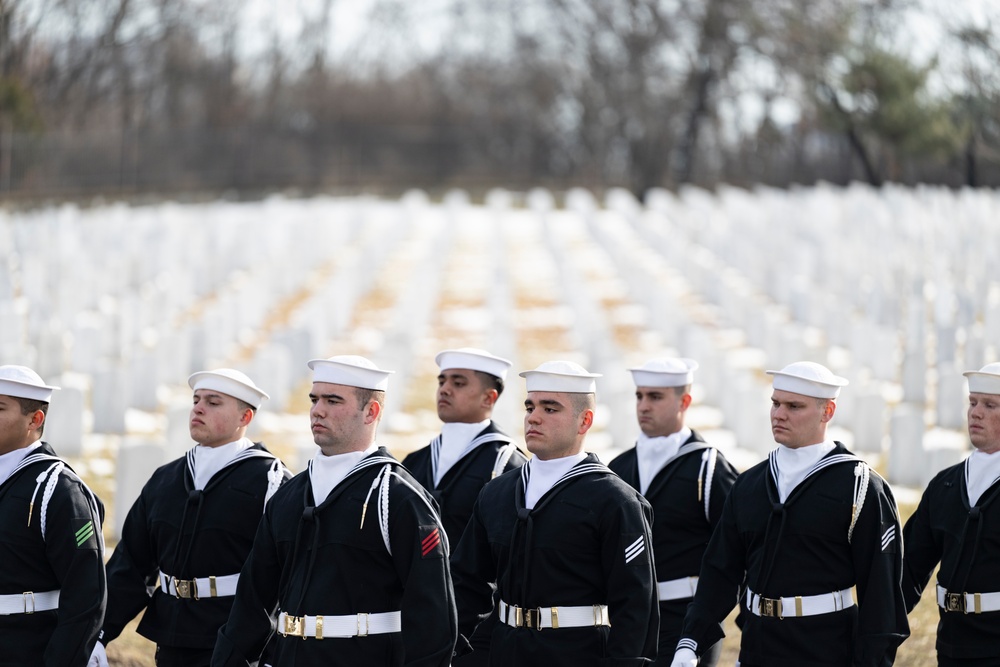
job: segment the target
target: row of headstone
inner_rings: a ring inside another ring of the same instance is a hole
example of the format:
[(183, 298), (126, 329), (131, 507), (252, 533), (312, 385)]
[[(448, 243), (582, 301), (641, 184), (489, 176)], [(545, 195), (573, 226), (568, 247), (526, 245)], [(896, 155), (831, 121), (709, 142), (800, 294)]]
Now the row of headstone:
[(582, 361), (588, 370), (602, 375), (599, 381), (601, 400), (609, 409), (609, 417), (600, 433), (608, 435), (604, 442), (598, 442), (597, 432), (590, 437), (591, 447), (598, 450), (606, 449), (612, 444), (620, 446), (631, 441), (635, 435), (634, 416), (630, 416), (632, 387), (626, 368), (625, 358), (615, 338), (612, 319), (601, 300), (614, 298), (618, 289), (616, 274), (608, 275), (609, 262), (600, 237), (594, 234), (596, 228), (594, 219), (596, 204), (575, 190), (565, 210), (548, 213), (542, 223), (545, 245), (556, 272), (558, 297), (572, 315), (570, 330), (575, 347), (583, 353)]
[(403, 245), (401, 262), (409, 265), (411, 269), (394, 281), (397, 287), (396, 299), (387, 323), (383, 345), (376, 356), (395, 372), (391, 380), (394, 390), (387, 395), (387, 415), (398, 415), (403, 412), (405, 390), (414, 372), (414, 353), (419, 340), (427, 334), (440, 294), (443, 268), (448, 264), (458, 216), (469, 205), (463, 194), (451, 192), (440, 207), (423, 206), (408, 223), (414, 238)]
[[(169, 243), (158, 223), (136, 253), (129, 254), (130, 240), (143, 238), (143, 222), (116, 216), (117, 209), (106, 211), (108, 220), (130, 226), (127, 234), (115, 229), (116, 245), (125, 245), (126, 253), (93, 255), (79, 249), (109, 236), (100, 221), (82, 220), (87, 214), (74, 215), (71, 209), (62, 209), (46, 219), (14, 223), (17, 236), (29, 228), (45, 227), (54, 242), (53, 263), (45, 264), (46, 257), (19, 252), (19, 244), (4, 248), (8, 267), (17, 258), (16, 299), (11, 278), (15, 271), (3, 274), (8, 298), (5, 302), (4, 359), (19, 360), (37, 367), (43, 375), (65, 386), (56, 396), (46, 434), (66, 456), (80, 455), (87, 415), (92, 414), (88, 428), (101, 433), (125, 433), (127, 412), (132, 408), (157, 409), (161, 379), (169, 373), (182, 382), (187, 373), (228, 354), (219, 342), (236, 339), (239, 326), (258, 326), (263, 309), (252, 307), (279, 290), (261, 289), (261, 285), (236, 279), (234, 296), (222, 295), (220, 308), (207, 311), (203, 320), (182, 332), (196, 339), (189, 346), (203, 355), (185, 368), (183, 350), (176, 350), (178, 339), (167, 325), (178, 310), (171, 306), (192, 298), (185, 278), (204, 267), (223, 266), (230, 256), (225, 245), (213, 242), (196, 247), (218, 247), (219, 257), (184, 265), (196, 252), (185, 248), (183, 257), (173, 257), (163, 243)], [(179, 452), (189, 447), (186, 404), (170, 421), (168, 444), (180, 443)], [(126, 454), (117, 474), (124, 501), (130, 502), (127, 481), (146, 478), (135, 473)], [(166, 259), (174, 263), (172, 277), (164, 284), (155, 268)], [(259, 261), (260, 253), (245, 247), (247, 260)], [(24, 348), (27, 340), (36, 340), (37, 355)], [(94, 257), (108, 258), (104, 267), (95, 267)], [(70, 370), (84, 380), (70, 384)], [(242, 313), (251, 315), (244, 325), (238, 317)], [(80, 227), (87, 227), (90, 234), (81, 238)], [(60, 324), (60, 320), (73, 323), (69, 331)], [(130, 350), (129, 343), (138, 340), (143, 344)], [(250, 306), (236, 309), (238, 299)], [(133, 262), (124, 268), (118, 258)], [(274, 243), (264, 243), (262, 247), (276, 249)], [(84, 411), (85, 395), (91, 411)], [(104, 295), (95, 303), (93, 295)], [(204, 286), (204, 281), (189, 280)]]
[[(512, 386), (518, 378), (516, 374), (525, 368), (519, 352), (514, 319), (516, 304), (512, 286), (511, 263), (505, 252), (486, 252), (486, 258), (489, 273), (487, 279), (489, 284), (483, 305), (485, 312), (490, 314), (487, 323), (486, 349), (500, 357), (510, 360), (513, 364), (505, 389), (503, 400), (499, 400), (494, 411), (494, 419), (512, 434), (518, 433), (523, 421), (523, 407), (513, 396), (515, 392), (506, 388)], [(493, 190), (485, 197), (488, 216), (484, 222), (489, 232), (482, 237), (482, 242), (488, 250), (505, 249), (508, 242), (504, 233), (504, 225), (515, 203), (512, 194), (503, 190)]]
[[(656, 224), (664, 239), (665, 259), (678, 263), (699, 292), (719, 307), (720, 314), (748, 334), (748, 343), (764, 350), (768, 367), (778, 367), (797, 358), (811, 358), (836, 367), (827, 351), (836, 346), (846, 349), (836, 370), (853, 378), (855, 386), (845, 392), (845, 399), (859, 387), (869, 403), (848, 412), (859, 450), (879, 452), (887, 434), (892, 397), (920, 406), (920, 418), (951, 430), (964, 426), (964, 383), (959, 365), (974, 369), (997, 356), (997, 312), (995, 281), (986, 272), (974, 270), (995, 259), (1000, 245), (982, 242), (988, 213), (997, 209), (996, 197), (989, 193), (924, 192), (917, 197), (891, 189), (883, 195), (861, 188), (832, 192), (818, 188), (791, 193), (724, 191), (717, 197), (690, 190), (677, 197), (664, 192), (651, 192), (646, 209), (660, 212)], [(890, 437), (891, 456), (918, 461), (924, 441)], [(962, 210), (967, 199), (982, 209), (977, 217)], [(934, 456), (956, 456), (952, 447), (938, 447)], [(757, 289), (767, 295), (764, 303), (751, 299)], [(870, 403), (884, 411), (880, 417)]]
[[(329, 302), (349, 308), (329, 308), (337, 317), (308, 318), (306, 327), (292, 321), (274, 331), (270, 319), (298, 296), (366, 223), (371, 201), (326, 199), (297, 202), (271, 201), (255, 206), (223, 204), (129, 208), (122, 206), (81, 210), (72, 207), (8, 216), (0, 213), (0, 240), (3, 244), (0, 310), (6, 317), (0, 344), (4, 362), (27, 363), (64, 390), (56, 393), (46, 435), (65, 456), (83, 456), (88, 434), (124, 434), (133, 432), (130, 422), (137, 411), (162, 411), (167, 416), (165, 437), (141, 437), (161, 453), (161, 457), (118, 455), (116, 501), (127, 507), (138, 491), (130, 481), (147, 479), (147, 467), (180, 455), (192, 445), (187, 431), (191, 397), (185, 381), (191, 371), (227, 365), (245, 369), (273, 394), (270, 409), (283, 410), (291, 386), (306, 374), (305, 360), (321, 353), (329, 329), (316, 330), (313, 322), (345, 327), (363, 281), (355, 278), (372, 274), (353, 265)], [(41, 230), (54, 243), (42, 252), (27, 241)], [(360, 255), (387, 244), (395, 235), (374, 239)], [(112, 448), (126, 448), (133, 435), (116, 444)]]
[[(803, 358), (821, 361), (853, 381), (841, 398), (837, 422), (851, 434), (855, 449), (877, 455), (889, 446), (889, 470), (909, 480), (906, 464), (929, 452), (943, 461), (962, 448), (934, 444), (964, 427), (965, 401), (963, 371), (995, 359), (1000, 351), (1000, 281), (982, 268), (996, 263), (1000, 250), (990, 223), (1000, 205), (995, 194), (985, 192), (818, 187), (798, 190), (651, 191), (643, 204), (623, 190), (610, 190), (600, 203), (586, 190), (570, 190), (561, 209), (552, 193), (537, 188), (522, 196), (494, 190), (481, 208), (460, 191), (433, 205), (423, 193), (410, 192), (397, 202), (362, 198), (184, 206), (60, 208), (16, 215), (0, 213), (0, 355), (36, 366), (44, 376), (69, 386), (53, 428), (71, 450), (82, 449), (85, 432), (126, 434), (131, 411), (177, 411), (177, 438), (185, 443), (186, 375), (201, 368), (234, 364), (252, 372), (273, 396), (270, 409), (282, 412), (308, 375), (304, 360), (348, 348), (395, 369), (393, 400), (403, 400), (416, 354), (423, 354), (444, 281), (452, 280), (444, 265), (455, 238), (474, 224), (494, 279), (483, 299), (494, 316), (487, 347), (512, 359), (534, 360), (522, 345), (517, 296), (526, 279), (548, 284), (553, 306), (529, 314), (559, 324), (584, 364), (605, 375), (601, 384), (613, 416), (608, 426), (616, 443), (634, 436), (630, 379), (625, 369), (649, 354), (669, 352), (699, 359), (698, 399), (719, 408), (740, 445), (761, 454), (771, 445), (766, 421), (769, 378), (761, 371)], [(354, 326), (377, 279), (391, 285), (385, 317), (362, 329)], [(637, 349), (622, 349), (613, 330), (627, 322), (637, 333)], [(55, 241), (44, 252), (27, 241), (40, 231)], [(538, 248), (517, 240), (515, 235), (538, 235)], [(510, 418), (520, 414), (519, 406), (508, 399)]]

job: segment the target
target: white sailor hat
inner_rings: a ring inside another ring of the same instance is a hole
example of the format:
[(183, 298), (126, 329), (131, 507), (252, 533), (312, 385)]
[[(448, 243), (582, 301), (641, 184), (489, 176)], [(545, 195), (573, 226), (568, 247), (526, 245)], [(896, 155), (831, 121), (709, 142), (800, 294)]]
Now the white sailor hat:
[(806, 361), (800, 361), (788, 365), (779, 371), (768, 370), (766, 373), (773, 376), (773, 388), (779, 390), (817, 398), (833, 399), (839, 395), (841, 387), (848, 385), (848, 380), (835, 375), (826, 367), (818, 363)]
[(369, 389), (385, 391), (388, 386), (388, 377), (395, 371), (381, 370), (370, 360), (357, 355), (339, 355), (324, 359), (313, 359), (308, 362), (308, 367), (313, 370), (313, 381)]
[(482, 372), (499, 378), (505, 382), (508, 369), (512, 366), (512, 362), (495, 356), (484, 350), (466, 347), (462, 348), (442, 351), (436, 355), (435, 360), (440, 370), (459, 369), (465, 369)]
[(602, 375), (590, 373), (577, 363), (569, 361), (550, 361), (542, 364), (535, 369), (521, 372), (518, 376), (526, 378), (526, 392), (540, 391), (545, 392), (576, 393), (596, 393), (596, 379)]
[(640, 367), (627, 369), (632, 373), (634, 382), (637, 387), (680, 387), (689, 385), (693, 383), (694, 372), (700, 365), (690, 358), (670, 358), (657, 358), (648, 361)]
[(22, 398), (49, 403), (53, 392), (60, 387), (46, 385), (38, 374), (33, 370), (25, 366), (15, 365), (2, 365), (0, 369), (0, 395), (4, 395), (17, 398)]
[(223, 368), (218, 370), (197, 372), (188, 377), (188, 383), (194, 392), (203, 389), (217, 391), (245, 402), (258, 410), (263, 401), (269, 398), (268, 394), (259, 388), (246, 374), (233, 369)]
[(984, 366), (978, 371), (967, 371), (962, 374), (968, 379), (969, 389), (970, 393), (1000, 394), (1000, 362), (994, 362)]

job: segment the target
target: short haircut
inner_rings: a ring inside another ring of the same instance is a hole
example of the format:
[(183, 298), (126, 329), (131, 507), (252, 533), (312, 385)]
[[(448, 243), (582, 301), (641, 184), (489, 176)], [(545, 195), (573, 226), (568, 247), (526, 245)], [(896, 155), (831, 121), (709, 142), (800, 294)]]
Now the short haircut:
[(686, 394), (690, 393), (692, 386), (691, 384), (686, 384), (688, 385), (677, 386), (673, 388), (677, 396), (682, 396)]
[(596, 406), (596, 396), (592, 393), (568, 393), (570, 403), (575, 415), (579, 415), (586, 410), (594, 410)]
[(385, 402), (385, 390), (380, 390), (355, 387), (355, 395), (358, 402), (358, 409), (363, 411), (370, 401), (373, 400), (384, 406)]
[(236, 398), (237, 404), (241, 412), (241, 413), (248, 409), (252, 411), (255, 415), (257, 409), (252, 405), (240, 399)]
[(494, 389), (497, 391), (498, 398), (502, 393), (504, 388), (504, 382), (500, 377), (480, 371), (473, 371), (475, 375), (479, 380), (482, 386), (485, 390)]
[[(43, 414), (47, 416), (47, 412), (49, 405), (49, 403), (37, 400), (18, 397), (12, 397), (19, 403), (22, 414), (26, 416), (30, 415), (36, 411), (42, 411)], [(44, 420), (39, 430), (39, 435), (43, 434), (44, 426)]]

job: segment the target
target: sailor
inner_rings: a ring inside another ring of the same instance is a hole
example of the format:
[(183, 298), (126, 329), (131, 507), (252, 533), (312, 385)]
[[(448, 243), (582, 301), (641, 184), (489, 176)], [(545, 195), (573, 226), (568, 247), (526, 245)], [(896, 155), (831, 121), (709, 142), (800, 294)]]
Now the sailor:
[(585, 438), (594, 422), (596, 376), (574, 362), (552, 361), (520, 374), (526, 381), (525, 443), (533, 456), (527, 465), (502, 475), (484, 487), (451, 563), (459, 609), (459, 654), (470, 649), (465, 639), (492, 610), (497, 587), (499, 620), (491, 639), (489, 664), (565, 666), (648, 665), (656, 654), (658, 611), (651, 548), (651, 508), (641, 495), (601, 463), (595, 455), (583, 452)]
[(24, 366), (4, 365), (0, 367), (0, 551), (0, 657), (1, 666), (85, 667), (96, 642), (104, 614), (106, 589), (102, 536), (103, 506), (88, 487), (42, 438), (51, 395), (58, 387), (46, 385), (35, 371)]
[(307, 468), (278, 491), (266, 510), (251, 553), (241, 575), (231, 616), (220, 632), (212, 663), (213, 667), (244, 667), (257, 661), (270, 634), (278, 627), (271, 666), (278, 667), (297, 665), (447, 667), (451, 660), (457, 632), (453, 591), (448, 566), (449, 544), (433, 497), (375, 440), (391, 371), (381, 370), (363, 356), (345, 355), (309, 361), (313, 374), (310, 418), (313, 438), (319, 449)]
[[(685, 612), (696, 590), (702, 557), (737, 474), (736, 470), (716, 448), (712, 447), (695, 431), (685, 425), (685, 417), (692, 400), (691, 392), (697, 361), (680, 358), (657, 358), (630, 370), (636, 387), (636, 414), (641, 432), (634, 447), (614, 459), (608, 467), (640, 492), (653, 507), (653, 553), (660, 604), (659, 653), (656, 664), (669, 665), (679, 638)], [(703, 651), (700, 664), (704, 667), (716, 666), (722, 646), (721, 641)]]
[[(451, 542), (457, 544), (471, 515), (474, 503), (482, 487), (494, 477), (524, 464), (527, 460), (510, 437), (502, 431), (491, 418), (494, 406), (504, 388), (511, 362), (476, 348), (460, 348), (441, 352), (434, 358), (439, 368), (436, 404), (438, 417), (443, 422), (441, 432), (429, 445), (410, 454), (403, 460), (403, 464), (424, 487), (429, 490), (440, 506), (443, 524)], [(496, 620), (495, 612), (488, 621), (482, 623), (470, 640), (475, 651), (454, 661), (453, 667), (485, 666), (491, 632)]]
[[(144, 611), (137, 632), (155, 643), (157, 667), (201, 667), (209, 664), (218, 631), (228, 617), (240, 572), (250, 550), (265, 504), (290, 475), (281, 462), (260, 443), (253, 443), (245, 434), (267, 394), (241, 371), (225, 368), (195, 373), (187, 379), (194, 394), (189, 423), (190, 437), (197, 443), (186, 455), (156, 469), (124, 519), (121, 539), (108, 563), (108, 606), (104, 625), (91, 665), (107, 666), (104, 647), (118, 637), (128, 622)], [(152, 595), (146, 588), (152, 582)]]
[(937, 565), (936, 599), (939, 609), (936, 647), (939, 666), (985, 667), (1000, 665), (1000, 506), (996, 503), (1000, 490), (1000, 363), (991, 363), (976, 371), (965, 372), (969, 387), (968, 427), (973, 452), (963, 462), (940, 471), (928, 485), (915, 512), (906, 523), (903, 532), (905, 546), (903, 592), (908, 610), (913, 610)]
[[(676, 667), (696, 665), (696, 655), (722, 638), (719, 624), (738, 601), (745, 611), (739, 660), (741, 667), (799, 667), (803, 666), (878, 667), (892, 664), (897, 646), (909, 635), (899, 582), (902, 564), (896, 504), (888, 484), (842, 444), (828, 439), (825, 432), (836, 410), (836, 398), (847, 381), (814, 362), (795, 362), (778, 371), (766, 371), (773, 376), (771, 411), (772, 434), (778, 446), (766, 460), (738, 476), (724, 507), (722, 517), (705, 552), (694, 600), (688, 610), (672, 665)], [(851, 594), (856, 586), (857, 604)]]
[(470, 517), (475, 500), (483, 485), (500, 474), (524, 464), (527, 460), (510, 438), (491, 419), (493, 408), (504, 388), (510, 362), (479, 349), (463, 348), (442, 351), (434, 358), (439, 367), (436, 403), (438, 417), (443, 422), (441, 432), (429, 445), (410, 454), (402, 461), (408, 470), (428, 489), (439, 503), (445, 528), (452, 543), (457, 543)]

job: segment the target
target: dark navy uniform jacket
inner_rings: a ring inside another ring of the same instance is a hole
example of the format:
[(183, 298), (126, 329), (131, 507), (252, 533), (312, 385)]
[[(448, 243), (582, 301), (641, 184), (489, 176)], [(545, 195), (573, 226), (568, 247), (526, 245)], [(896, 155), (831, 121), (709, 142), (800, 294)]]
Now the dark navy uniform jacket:
[[(234, 596), (194, 599), (179, 598), (162, 590), (158, 579), (160, 572), (182, 580), (238, 574), (247, 558), (262, 515), (267, 491), (290, 477), (290, 473), (260, 443), (242, 452), (224, 468), (215, 474), (201, 491), (194, 490), (193, 459), (191, 453), (162, 466), (154, 472), (130, 510), (123, 525), (122, 537), (108, 563), (108, 608), (101, 639), (106, 644), (115, 639), (138, 613), (145, 610), (137, 632), (154, 642), (173, 647), (210, 649), (214, 646), (218, 630), (228, 619)], [(155, 587), (150, 597), (146, 585)]]
[[(721, 517), (725, 501), (738, 473), (718, 450), (709, 446), (695, 430), (677, 453), (652, 479), (645, 495), (653, 509), (653, 544), (654, 562), (658, 582), (698, 576), (703, 556), (714, 529)], [(659, 661), (669, 666), (678, 641), (686, 610), (691, 599), (660, 601)], [(636, 489), (640, 488), (637, 454), (634, 446), (611, 461), (608, 467)]]
[(362, 613), (401, 612), (401, 632), (350, 637), (306, 638), (276, 635), (273, 647), (273, 667), (375, 665), (417, 667), (447, 667), (451, 660), (457, 635), (454, 596), (448, 565), (448, 546), (434, 500), (383, 447), (362, 459), (320, 504), (314, 501), (308, 470), (286, 483), (268, 504), (250, 556), (242, 572), (233, 609), (227, 624), (221, 629), (212, 661), (213, 667), (244, 667), (258, 659), (281, 611), (292, 616), (347, 616)]
[[(499, 622), (492, 633), (490, 665), (604, 666), (629, 667), (648, 664), (656, 656), (658, 608), (651, 549), (651, 507), (641, 496), (591, 454), (560, 479), (529, 511), (525, 506), (524, 494), (530, 472), (529, 465), (503, 475), (483, 488), (469, 524), (452, 558), (452, 569), (459, 608), (459, 630), (465, 638), (492, 609), (494, 584), (502, 601), (523, 608), (608, 605), (611, 626), (548, 629), (514, 628)], [(469, 648), (460, 640), (460, 651)]]
[[(984, 492), (975, 506), (969, 506), (966, 479), (966, 461), (939, 472), (929, 483), (914, 514), (910, 517), (903, 531), (905, 548), (903, 591), (908, 611), (916, 605), (935, 567), (940, 563), (937, 582), (949, 592), (964, 593), (983, 593), (1000, 592), (1000, 505), (995, 501), (1000, 495), (1000, 479)], [(993, 659), (1000, 665), (1000, 611), (975, 614), (973, 610), (945, 611), (939, 607), (940, 618), (937, 630), (937, 649), (939, 654), (956, 659)]]
[[(14, 667), (85, 667), (96, 642), (105, 611), (106, 583), (101, 534), (104, 506), (66, 464), (60, 461), (46, 442), (29, 454), (0, 487), (0, 595), (60, 591), (58, 609), (27, 614), (0, 615), (0, 665)], [(52, 480), (51, 494), (45, 493)]]
[(768, 599), (826, 594), (856, 587), (858, 605), (829, 613), (799, 618), (777, 618), (744, 613), (740, 657), (741, 664), (772, 667), (830, 666), (847, 667), (887, 667), (893, 663), (896, 649), (909, 633), (900, 585), (902, 548), (895, 500), (887, 483), (874, 472), (869, 477), (859, 515), (852, 529), (856, 492), (863, 478), (861, 462), (837, 442), (836, 447), (817, 463), (804, 480), (795, 487), (783, 503), (778, 500), (776, 454), (740, 475), (732, 488), (703, 560), (697, 592), (685, 618), (680, 644), (700, 650), (721, 639), (720, 623), (737, 603), (747, 606), (743, 586)]

